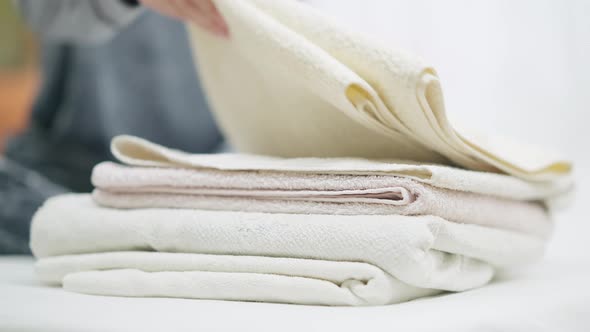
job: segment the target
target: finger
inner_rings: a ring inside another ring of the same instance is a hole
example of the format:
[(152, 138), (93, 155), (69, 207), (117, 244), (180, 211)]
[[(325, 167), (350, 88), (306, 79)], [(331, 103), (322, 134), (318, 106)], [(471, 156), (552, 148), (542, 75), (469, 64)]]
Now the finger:
[(172, 9), (176, 14), (177, 17), (186, 20), (192, 19), (190, 14), (191, 8), (187, 5), (185, 0), (167, 0), (167, 1)]
[(191, 8), (192, 15), (198, 22), (206, 28), (217, 34), (225, 37), (229, 37), (229, 30), (224, 20), (219, 12), (211, 0), (185, 0), (187, 5), (187, 6)]
[(218, 25), (229, 37), (229, 29), (224, 19), (215, 5), (212, 0), (204, 0), (202, 1), (204, 8), (205, 6), (204, 10), (211, 15), (214, 19), (215, 24)]
[(199, 8), (193, 6), (193, 4), (186, 0), (185, 4), (187, 9), (184, 11), (189, 18), (191, 22), (213, 33), (218, 34), (220, 33), (219, 29), (216, 26), (211, 18), (203, 13)]
[(194, 7), (199, 9), (199, 11), (205, 14), (205, 15), (222, 19), (217, 9), (211, 0), (189, 0)]

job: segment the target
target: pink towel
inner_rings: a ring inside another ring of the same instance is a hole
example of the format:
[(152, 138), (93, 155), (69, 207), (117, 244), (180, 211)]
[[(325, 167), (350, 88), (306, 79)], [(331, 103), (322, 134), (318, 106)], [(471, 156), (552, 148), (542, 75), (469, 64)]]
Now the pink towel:
[(514, 230), (545, 237), (551, 232), (552, 224), (545, 208), (538, 202), (522, 201), (462, 191), (440, 188), (399, 176), (379, 175), (316, 174), (287, 172), (227, 171), (207, 169), (192, 169), (145, 167), (132, 167), (106, 162), (96, 166), (93, 172), (92, 181), (96, 188), (93, 196), (95, 201), (102, 206), (117, 208), (175, 208), (278, 213), (354, 215), (435, 215), (450, 221)]

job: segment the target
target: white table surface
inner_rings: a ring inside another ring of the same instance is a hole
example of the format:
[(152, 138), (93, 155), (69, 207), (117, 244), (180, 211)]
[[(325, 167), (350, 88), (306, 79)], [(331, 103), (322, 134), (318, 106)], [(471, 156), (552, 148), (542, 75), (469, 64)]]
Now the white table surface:
[(32, 266), (32, 259), (27, 257), (0, 257), (0, 331), (206, 331), (369, 331), (493, 331), (590, 331), (590, 266), (589, 262), (546, 259), (543, 263), (501, 278), (489, 286), (463, 293), (451, 294), (390, 306), (354, 308), (346, 307), (330, 307), (156, 298), (123, 298), (85, 295), (66, 292), (61, 289), (42, 286), (35, 281)]

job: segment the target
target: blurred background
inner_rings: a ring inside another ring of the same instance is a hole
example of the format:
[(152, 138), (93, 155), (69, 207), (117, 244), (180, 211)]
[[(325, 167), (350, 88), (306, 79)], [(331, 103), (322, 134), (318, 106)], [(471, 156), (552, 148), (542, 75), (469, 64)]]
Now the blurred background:
[(447, 111), (452, 123), (466, 124), (487, 133), (500, 134), (555, 151), (574, 161), (577, 190), (573, 206), (556, 215), (556, 232), (547, 256), (575, 257), (587, 260), (589, 245), (584, 234), (590, 233), (587, 204), (590, 199), (590, 176), (586, 173), (590, 168), (590, 0), (490, 0), (482, 1), (460, 0), (414, 0), (410, 1), (388, 0), (341, 0), (309, 0), (312, 4), (348, 26), (374, 36), (394, 47), (399, 47), (420, 56), (436, 69), (441, 79)]
[(24, 128), (36, 90), (39, 81), (38, 54), (38, 49), (35, 38), (20, 19), (10, 0), (0, 0), (0, 152), (6, 138)]

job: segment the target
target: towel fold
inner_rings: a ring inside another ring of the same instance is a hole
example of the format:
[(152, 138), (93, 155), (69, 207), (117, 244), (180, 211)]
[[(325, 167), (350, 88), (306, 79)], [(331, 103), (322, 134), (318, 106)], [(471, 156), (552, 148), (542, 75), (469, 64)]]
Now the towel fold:
[(36, 271), (41, 279), (49, 283), (62, 284), (65, 289), (76, 292), (90, 294), (139, 297), (168, 297), (308, 304), (335, 305), (371, 305), (405, 301), (419, 297), (439, 294), (440, 290), (416, 288), (403, 283), (371, 264), (355, 262), (337, 262), (324, 260), (253, 256), (217, 255), (147, 252), (110, 252), (106, 253), (59, 256), (42, 259), (36, 265)]
[(352, 215), (433, 215), (452, 221), (514, 230), (547, 237), (553, 227), (545, 208), (538, 202), (521, 201), (474, 193), (440, 188), (397, 176), (367, 175), (280, 173), (144, 167), (130, 167), (107, 162), (98, 165), (93, 169), (92, 180), (96, 188), (92, 197), (99, 205), (115, 208), (186, 208), (216, 210), (281, 213)]
[(372, 158), (392, 158), (459, 165), (472, 170), (501, 172), (533, 181), (553, 181), (570, 175), (571, 163), (552, 153), (495, 136), (489, 136), (452, 125), (446, 115), (441, 83), (434, 69), (416, 56), (392, 48), (353, 32), (298, 1), (252, 0), (213, 0), (229, 26), (232, 36), (229, 40), (217, 38), (194, 26), (190, 27), (199, 72), (211, 106), (226, 135), (239, 151), (290, 157), (331, 157), (354, 156)]
[[(548, 205), (559, 206), (567, 203), (573, 187), (572, 177), (565, 176), (551, 181), (528, 181), (505, 175), (467, 170), (445, 166), (408, 161), (387, 159), (337, 158), (285, 158), (244, 154), (191, 154), (162, 146), (138, 137), (122, 135), (112, 139), (111, 151), (118, 160), (127, 165), (141, 167), (176, 168), (225, 171), (224, 176), (231, 176), (231, 171), (248, 171), (272, 175), (277, 174), (353, 175), (357, 176), (364, 175), (372, 176), (385, 175), (402, 177), (435, 187), (518, 200), (543, 201)], [(113, 180), (103, 179), (115, 187)], [(123, 178), (116, 181), (125, 181)], [(221, 181), (218, 176), (217, 181)]]
[(164, 296), (339, 305), (371, 305), (399, 302), (443, 291), (460, 291), (483, 285), (491, 279), (495, 270), (530, 262), (542, 254), (545, 240), (538, 236), (481, 226), (454, 223), (435, 216), (372, 215), (366, 216), (237, 212), (176, 209), (157, 209), (116, 210), (97, 206), (88, 195), (68, 195), (49, 199), (35, 216), (32, 225), (31, 248), (38, 258), (37, 273), (42, 280), (49, 283), (62, 283), (66, 289), (85, 293), (130, 296)]

